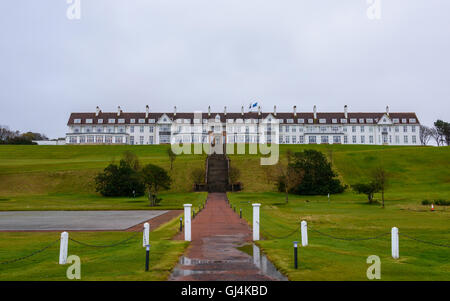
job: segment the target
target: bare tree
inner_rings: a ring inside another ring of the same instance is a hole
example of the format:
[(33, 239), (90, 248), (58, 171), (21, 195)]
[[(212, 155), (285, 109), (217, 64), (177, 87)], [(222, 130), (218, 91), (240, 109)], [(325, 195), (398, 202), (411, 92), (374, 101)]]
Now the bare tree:
[(372, 183), (376, 186), (376, 190), (380, 191), (382, 195), (382, 206), (384, 209), (384, 195), (385, 191), (388, 186), (389, 175), (388, 174), (384, 167), (380, 166), (376, 168), (375, 168), (372, 173)]
[(173, 168), (173, 162), (174, 162), (176, 158), (176, 154), (173, 151), (171, 147), (169, 147), (167, 152), (169, 157), (170, 163), (170, 168), (171, 172)]
[[(290, 191), (301, 183), (303, 179), (304, 172), (297, 169), (293, 167), (291, 163), (284, 162), (280, 160), (276, 166), (276, 180), (278, 184), (278, 187), (283, 189), (285, 193), (285, 199), (287, 204), (289, 200), (289, 191)], [(288, 157), (288, 162), (291, 160)]]
[(419, 136), (420, 141), (422, 145), (427, 145), (432, 137), (433, 135), (431, 128), (428, 127), (424, 125), (420, 125)]
[(437, 130), (435, 129), (437, 128), (430, 128), (430, 134), (432, 138), (436, 141), (436, 145), (439, 146), (440, 146), (441, 142), (441, 137)]

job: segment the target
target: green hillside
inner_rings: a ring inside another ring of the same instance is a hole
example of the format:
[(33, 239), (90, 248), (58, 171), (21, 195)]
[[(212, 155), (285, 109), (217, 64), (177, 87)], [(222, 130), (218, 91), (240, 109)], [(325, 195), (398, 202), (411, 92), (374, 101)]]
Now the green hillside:
[[(137, 154), (143, 163), (153, 163), (168, 169), (170, 165), (167, 154), (168, 145), (148, 146), (5, 146), (0, 146), (0, 207), (8, 201), (29, 199), (64, 198), (75, 200), (81, 196), (96, 199), (93, 179), (95, 175), (110, 163), (119, 160), (124, 151), (129, 150)], [(334, 166), (345, 183), (350, 184), (363, 180), (374, 166), (381, 164), (391, 173), (391, 182), (390, 191), (393, 197), (399, 200), (410, 197), (419, 200), (426, 198), (447, 198), (450, 190), (450, 147), (431, 147), (353, 146), (349, 145), (280, 145), (281, 158), (287, 149), (298, 151), (309, 148), (321, 150), (332, 160)], [(264, 171), (259, 163), (260, 159), (258, 155), (231, 155), (232, 164), (241, 169), (245, 192), (254, 192), (273, 191), (274, 186), (266, 181)], [(191, 192), (192, 183), (190, 176), (191, 169), (204, 166), (205, 155), (182, 155), (177, 157), (171, 174), (174, 181), (170, 192)]]

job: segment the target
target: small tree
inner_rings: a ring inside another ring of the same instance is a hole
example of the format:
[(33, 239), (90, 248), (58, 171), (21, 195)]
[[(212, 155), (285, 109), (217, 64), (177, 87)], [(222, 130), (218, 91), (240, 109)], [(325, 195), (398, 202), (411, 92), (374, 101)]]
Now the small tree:
[(234, 192), (234, 184), (236, 184), (239, 180), (241, 174), (239, 169), (235, 167), (231, 166), (230, 165), (229, 172), (229, 180), (232, 188), (232, 192)]
[(148, 191), (148, 197), (150, 202), (150, 206), (155, 206), (162, 200), (157, 198), (157, 195), (161, 190), (170, 189), (171, 179), (167, 172), (162, 168), (156, 165), (151, 164), (147, 164), (142, 170), (143, 181), (147, 187)]
[(379, 192), (379, 190), (376, 184), (372, 182), (368, 183), (360, 183), (352, 185), (352, 188), (356, 193), (361, 194), (366, 194), (368, 198), (369, 203), (371, 203), (373, 202), (373, 198), (375, 193)]
[(176, 154), (173, 151), (171, 147), (169, 147), (167, 153), (169, 157), (170, 163), (170, 168), (171, 172), (173, 168), (173, 162), (174, 162), (176, 158)]
[(121, 160), (119, 165), (113, 164), (108, 165), (104, 170), (104, 171), (98, 174), (95, 179), (96, 185), (96, 191), (101, 193), (104, 196), (109, 196), (113, 197), (118, 196), (140, 196), (144, 194), (145, 190), (145, 186), (141, 179), (140, 174), (133, 169), (125, 160)]
[(139, 171), (140, 169), (140, 163), (137, 155), (130, 151), (125, 151), (123, 154), (123, 160), (132, 168), (136, 171)]
[(285, 194), (285, 200), (287, 204), (289, 200), (289, 192), (299, 185), (303, 179), (304, 173), (300, 168), (296, 168), (291, 164), (282, 163), (280, 160), (277, 165), (277, 178), (276, 182), (277, 182), (278, 191), (283, 191)]
[(196, 168), (192, 170), (191, 175), (193, 182), (196, 185), (203, 184), (205, 180), (205, 170), (201, 168)]
[(382, 196), (382, 206), (384, 209), (384, 193), (388, 186), (388, 181), (389, 177), (387, 172), (382, 166), (378, 166), (380, 167), (375, 168), (372, 173), (372, 182), (376, 189), (381, 192)]

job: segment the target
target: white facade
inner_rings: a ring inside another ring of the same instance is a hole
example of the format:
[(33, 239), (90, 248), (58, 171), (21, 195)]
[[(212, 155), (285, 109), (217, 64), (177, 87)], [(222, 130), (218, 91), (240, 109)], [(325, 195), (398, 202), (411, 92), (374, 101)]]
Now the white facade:
[(292, 113), (277, 113), (275, 108), (273, 113), (262, 113), (260, 109), (256, 112), (227, 113), (225, 108), (223, 113), (190, 113), (170, 113), (149, 113), (147, 108), (147, 113), (124, 113), (120, 110), (116, 113), (102, 113), (98, 108), (96, 113), (72, 113), (68, 123), (67, 144), (126, 144), (137, 145), (179, 143), (211, 143), (215, 138), (227, 143), (259, 143), (270, 142), (284, 144), (356, 144), (379, 145), (419, 145), (419, 121), (414, 113), (389, 113), (388, 107), (385, 113), (348, 113), (346, 106), (343, 113), (317, 113), (316, 109), (311, 113), (297, 113), (295, 106)]

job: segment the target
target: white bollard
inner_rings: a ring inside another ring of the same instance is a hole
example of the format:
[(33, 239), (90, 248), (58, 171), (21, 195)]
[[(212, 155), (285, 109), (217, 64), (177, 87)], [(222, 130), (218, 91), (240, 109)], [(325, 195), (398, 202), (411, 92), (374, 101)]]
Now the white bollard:
[(68, 247), (68, 232), (63, 232), (61, 233), (60, 246), (60, 251), (59, 264), (62, 265), (66, 264), (67, 263)]
[(391, 231), (391, 240), (392, 252), (392, 256), (394, 259), (398, 259), (399, 257), (399, 240), (398, 229), (397, 227), (393, 227)]
[(192, 204), (184, 204), (184, 210), (185, 228), (184, 226), (185, 232), (185, 241), (191, 241), (191, 210)]
[(302, 246), (308, 246), (308, 242), (307, 227), (307, 223), (306, 221), (302, 221), (301, 224), (301, 238)]
[(254, 203), (256, 204), (252, 204), (253, 208), (253, 239), (254, 241), (258, 241), (260, 238), (260, 234), (259, 236), (260, 230), (259, 226), (260, 224), (260, 205), (262, 204)]
[(150, 244), (149, 241), (149, 237), (150, 227), (149, 223), (145, 222), (147, 223), (144, 223), (143, 240), (143, 247), (145, 247)]

